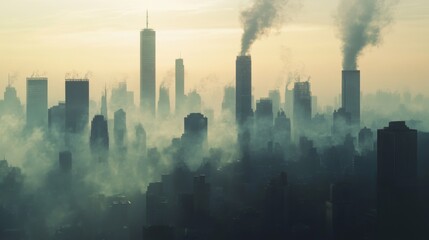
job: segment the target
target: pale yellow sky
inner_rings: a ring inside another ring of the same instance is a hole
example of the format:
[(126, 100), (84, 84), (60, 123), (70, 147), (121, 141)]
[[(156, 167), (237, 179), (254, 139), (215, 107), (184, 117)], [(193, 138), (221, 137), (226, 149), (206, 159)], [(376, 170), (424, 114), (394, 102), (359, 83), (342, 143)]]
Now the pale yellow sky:
[[(17, 78), (14, 83), (23, 102), (25, 98), (25, 78), (36, 71), (49, 77), (49, 104), (53, 105), (64, 98), (64, 79), (67, 72), (91, 73), (91, 98), (98, 101), (105, 84), (110, 87), (125, 78), (138, 97), (139, 75), (139, 30), (145, 26), (145, 10), (150, 9), (150, 24), (157, 32), (157, 82), (159, 86), (163, 80), (172, 81), (171, 72), (174, 68), (174, 60), (181, 54), (185, 61), (186, 73), (186, 90), (199, 89), (208, 105), (220, 104), (222, 94), (215, 94), (225, 86), (234, 82), (235, 70), (235, 58), (240, 49), (241, 27), (238, 12), (250, 4), (251, 0), (153, 0), (149, 1), (135, 0), (2, 0), (0, 4), (0, 90), (6, 86), (8, 73), (15, 74)], [(341, 59), (340, 43), (333, 18), (339, 0), (303, 0), (300, 8), (293, 11), (291, 20), (282, 28), (256, 42), (252, 51), (255, 94), (257, 98), (267, 95), (268, 90), (279, 87), (283, 91), (288, 72), (299, 72), (312, 78), (312, 92), (319, 97), (321, 104), (332, 104), (334, 96), (340, 93)], [(409, 90), (427, 95), (429, 87), (429, 2), (425, 0), (404, 0), (395, 7), (395, 21), (387, 31), (380, 47), (367, 49), (359, 62), (359, 67), (362, 72), (362, 89), (366, 92), (372, 92), (380, 88), (395, 91)]]

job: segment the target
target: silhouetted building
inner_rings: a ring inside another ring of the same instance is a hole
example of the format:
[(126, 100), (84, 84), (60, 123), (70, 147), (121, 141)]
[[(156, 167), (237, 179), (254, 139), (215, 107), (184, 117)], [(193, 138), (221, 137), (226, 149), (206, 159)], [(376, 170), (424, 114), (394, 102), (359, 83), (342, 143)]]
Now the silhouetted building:
[(66, 112), (65, 116), (66, 130), (72, 133), (80, 133), (86, 128), (89, 121), (89, 83), (88, 79), (67, 79), (65, 84)]
[(351, 231), (354, 225), (354, 218), (352, 202), (352, 190), (350, 184), (343, 182), (342, 183), (332, 184), (330, 190), (330, 198), (326, 205), (326, 211), (327, 231), (328, 239), (333, 240), (340, 240), (347, 239), (351, 238), (352, 231)]
[(94, 152), (100, 151), (104, 151), (109, 149), (109, 139), (108, 130), (107, 119), (106, 121), (103, 115), (95, 115), (91, 123), (91, 129), (90, 142), (91, 150)]
[(126, 82), (122, 82), (118, 84), (118, 86), (112, 89), (111, 93), (110, 104), (109, 102), (110, 109), (123, 109), (127, 111), (134, 107), (134, 92), (130, 91), (128, 91)]
[(158, 114), (159, 119), (165, 119), (170, 113), (170, 103), (169, 90), (167, 87), (163, 86), (161, 86), (159, 90), (158, 112)]
[(135, 126), (135, 132), (136, 138), (135, 143), (135, 147), (140, 150), (139, 152), (144, 155), (146, 152), (147, 148), (147, 144), (146, 139), (147, 139), (146, 132), (142, 124), (141, 125), (140, 123)]
[(416, 211), (417, 203), (417, 131), (407, 127), (405, 122), (390, 122), (388, 127), (378, 130), (377, 155), (377, 200), (378, 222), (378, 229), (379, 239), (418, 239), (417, 224), (419, 218)]
[(9, 84), (6, 88), (4, 94), (4, 99), (0, 101), (0, 115), (12, 115), (19, 116), (23, 115), (23, 111), (22, 106), (20, 100), (17, 95), (16, 89)]
[(332, 134), (335, 136), (339, 137), (343, 137), (348, 134), (350, 133), (351, 127), (351, 114), (344, 109), (345, 108), (341, 108), (333, 112), (333, 119)]
[(279, 143), (283, 148), (284, 149), (290, 144), (291, 140), (291, 124), (290, 119), (286, 117), (284, 111), (279, 111), (275, 120), (274, 127), (274, 141), (275, 143)]
[(184, 133), (182, 137), (183, 142), (189, 146), (198, 146), (202, 147), (207, 145), (208, 131), (208, 120), (205, 116), (200, 113), (190, 113), (184, 120)]
[(235, 105), (236, 98), (235, 96), (236, 92), (235, 88), (230, 86), (228, 86), (224, 88), (224, 93), (222, 105), (222, 111), (232, 113), (230, 114), (235, 114), (235, 110), (236, 104)]
[(184, 88), (185, 84), (184, 80), (185, 76), (184, 64), (183, 59), (176, 59), (175, 64), (175, 83), (176, 93), (175, 98), (176, 96), (175, 107), (176, 111), (175, 109), (176, 114), (180, 113), (183, 109), (185, 105), (185, 99), (186, 101)]
[(107, 89), (105, 89), (105, 91), (102, 96), (101, 101), (101, 116), (102, 114), (107, 121), (108, 119), (108, 114), (107, 97)]
[(252, 110), (252, 75), (251, 56), (238, 56), (236, 60), (236, 120), (238, 124), (242, 126), (245, 124), (249, 117), (251, 117), (253, 113)]
[[(424, 181), (429, 181), (429, 133), (425, 132), (418, 132), (418, 165), (419, 177), (421, 178), (426, 180)], [(429, 184), (429, 182), (426, 182), (426, 184)]]
[(115, 143), (117, 147), (121, 148), (125, 147), (126, 143), (127, 132), (126, 123), (126, 112), (122, 109), (118, 109), (114, 114), (114, 133)]
[(187, 111), (192, 112), (201, 112), (201, 102), (202, 102), (200, 94), (195, 90), (191, 92), (190, 92), (187, 97)]
[(64, 151), (59, 153), (59, 162), (60, 170), (63, 172), (67, 173), (71, 172), (72, 168), (72, 153), (69, 151)]
[(258, 101), (256, 105), (255, 118), (255, 137), (251, 140), (258, 146), (266, 146), (268, 142), (272, 142), (273, 138), (272, 130), (273, 128), (273, 108), (271, 99), (262, 99)]
[(289, 116), (290, 119), (293, 119), (293, 102), (294, 96), (293, 89), (288, 89), (288, 88), (290, 84), (289, 83), (286, 85), (285, 92), (285, 112), (287, 116)]
[(311, 95), (310, 84), (307, 80), (306, 82), (295, 82), (294, 87), (293, 110), (293, 125), (295, 138), (296, 138), (303, 134), (305, 129), (310, 126), (312, 110), (311, 99)]
[(342, 73), (342, 109), (343, 107), (347, 113), (348, 111), (351, 115), (351, 120), (353, 125), (357, 125), (358, 128), (360, 124), (360, 71), (354, 70), (344, 70)]
[(143, 115), (147, 117), (155, 117), (156, 101), (156, 32), (148, 27), (148, 20), (145, 28), (140, 33), (140, 105)]
[(370, 128), (364, 127), (364, 128), (360, 130), (359, 135), (359, 140), (358, 138), (359, 143), (359, 147), (362, 152), (365, 152), (373, 150), (374, 146), (374, 135)]
[(278, 90), (272, 90), (270, 91), (269, 92), (269, 99), (271, 99), (272, 103), (273, 110), (273, 114), (274, 116), (277, 115), (277, 114), (280, 109), (280, 104), (281, 100), (280, 91)]
[(31, 128), (38, 127), (43, 128), (47, 128), (48, 124), (48, 78), (43, 78), (35, 77), (37, 78), (30, 77), (32, 78), (27, 78), (27, 101), (26, 108), (27, 122), (27, 126)]
[(206, 223), (210, 214), (210, 184), (207, 183), (204, 175), (200, 175), (202, 176), (194, 177), (193, 188), (193, 208), (195, 219), (197, 223), (202, 224)]
[(57, 131), (61, 133), (65, 133), (65, 122), (66, 106), (65, 102), (59, 102), (58, 105), (49, 108), (48, 113), (48, 125), (50, 130), (53, 131)]

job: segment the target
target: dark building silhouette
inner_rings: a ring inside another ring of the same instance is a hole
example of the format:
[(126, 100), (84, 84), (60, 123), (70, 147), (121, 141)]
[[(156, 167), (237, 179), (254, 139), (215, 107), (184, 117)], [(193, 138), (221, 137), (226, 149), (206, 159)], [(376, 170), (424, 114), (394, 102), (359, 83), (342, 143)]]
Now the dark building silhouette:
[(202, 176), (194, 177), (193, 188), (193, 206), (194, 216), (197, 223), (202, 224), (208, 220), (210, 213), (210, 192), (211, 194), (210, 184), (206, 182), (206, 179), (204, 175), (200, 175)]
[(418, 166), (419, 176), (420, 178), (425, 180), (427, 185), (429, 185), (429, 133), (425, 132), (418, 132)]
[(332, 134), (335, 136), (339, 137), (343, 137), (348, 134), (350, 133), (351, 127), (351, 114), (344, 109), (345, 108), (341, 108), (333, 112), (333, 119)]
[(184, 64), (183, 59), (176, 59), (175, 64), (175, 85), (176, 93), (175, 97), (176, 99), (175, 104), (175, 108), (176, 114), (180, 113), (183, 109), (185, 105), (185, 99), (186, 101), (184, 88), (185, 84), (184, 80), (185, 76)]
[(359, 143), (359, 147), (362, 152), (365, 152), (373, 150), (374, 146), (374, 133), (369, 128), (365, 127), (364, 128), (360, 130), (358, 138)]
[(126, 143), (127, 136), (126, 117), (126, 112), (122, 109), (118, 109), (114, 114), (114, 135), (115, 143), (117, 147), (121, 148), (125, 147)]
[(189, 146), (206, 146), (207, 144), (208, 132), (208, 120), (203, 114), (199, 113), (190, 113), (184, 120), (184, 133), (182, 137), (182, 140)]
[(290, 144), (291, 140), (291, 123), (290, 119), (286, 117), (286, 115), (283, 111), (279, 111), (275, 120), (274, 127), (274, 141), (275, 143), (279, 143), (283, 148), (283, 149), (287, 147)]
[(311, 106), (311, 95), (310, 84), (307, 80), (306, 82), (295, 82), (294, 86), (293, 109), (293, 122), (294, 134), (295, 138), (296, 138), (303, 134), (306, 127), (310, 126), (312, 110)]
[(140, 150), (139, 152), (144, 155), (146, 153), (147, 147), (147, 143), (146, 141), (147, 137), (146, 132), (142, 124), (141, 125), (140, 123), (135, 126), (135, 136), (136, 134), (135, 147), (136, 149)]
[(88, 79), (66, 79), (65, 90), (66, 106), (65, 115), (65, 123), (67, 131), (73, 133), (80, 133), (86, 128), (89, 121), (89, 83)]
[(273, 90), (269, 91), (269, 99), (271, 99), (273, 108), (273, 114), (274, 116), (277, 115), (277, 114), (280, 109), (280, 104), (281, 100), (280, 91), (278, 90)]
[(72, 153), (69, 151), (64, 151), (59, 153), (59, 162), (60, 170), (63, 172), (67, 173), (71, 172), (72, 168)]
[(186, 110), (189, 112), (201, 112), (202, 108), (202, 102), (200, 94), (195, 90), (191, 92), (190, 92), (187, 97), (187, 105), (188, 105)]
[(344, 70), (342, 73), (342, 109), (343, 107), (347, 113), (348, 111), (351, 115), (351, 120), (353, 125), (359, 127), (360, 123), (360, 71), (354, 70)]
[(256, 105), (255, 116), (255, 138), (253, 138), (253, 142), (258, 146), (266, 146), (268, 142), (272, 142), (273, 134), (272, 135), (273, 123), (273, 107), (271, 99), (262, 99), (258, 101)]
[(50, 130), (53, 131), (57, 131), (61, 133), (65, 133), (65, 122), (66, 106), (65, 102), (59, 102), (58, 105), (49, 108), (48, 113), (48, 125)]
[(27, 102), (26, 106), (27, 126), (31, 128), (38, 127), (43, 128), (47, 128), (48, 124), (48, 79), (41, 77), (31, 77), (27, 79)]
[(101, 110), (101, 116), (102, 114), (107, 121), (108, 119), (108, 114), (107, 97), (107, 90), (106, 88), (101, 98), (101, 107), (100, 112)]
[(238, 56), (236, 60), (236, 120), (238, 124), (242, 126), (245, 124), (249, 117), (251, 117), (253, 113), (252, 110), (252, 75), (251, 56)]
[(288, 83), (285, 88), (285, 112), (287, 116), (289, 116), (290, 119), (293, 119), (293, 100), (294, 98), (293, 89), (289, 89), (290, 83)]
[(332, 184), (330, 190), (330, 198), (328, 202), (327, 200), (326, 207), (327, 235), (329, 240), (340, 240), (347, 239), (351, 238), (352, 231), (351, 231), (354, 225), (354, 217), (352, 201), (352, 192), (350, 184), (343, 182), (335, 184)]
[(95, 115), (91, 123), (91, 129), (90, 142), (91, 150), (94, 152), (100, 151), (104, 151), (109, 149), (109, 141), (108, 128), (107, 121), (104, 117), (103, 115)]
[(156, 32), (148, 27), (148, 19), (147, 21), (146, 28), (140, 32), (140, 105), (143, 115), (147, 117), (155, 117), (156, 101)]
[(230, 114), (235, 114), (235, 110), (236, 104), (235, 105), (236, 98), (235, 96), (236, 92), (235, 88), (230, 86), (228, 86), (224, 88), (224, 94), (222, 104), (222, 111), (232, 113)]
[(158, 112), (158, 114), (159, 119), (164, 119), (168, 116), (170, 115), (170, 103), (169, 90), (167, 87), (163, 86), (161, 86), (159, 90)]
[(418, 239), (417, 222), (419, 218), (416, 211), (417, 185), (417, 131), (407, 127), (405, 122), (390, 122), (388, 127), (378, 130), (377, 155), (377, 201), (378, 223), (378, 239)]

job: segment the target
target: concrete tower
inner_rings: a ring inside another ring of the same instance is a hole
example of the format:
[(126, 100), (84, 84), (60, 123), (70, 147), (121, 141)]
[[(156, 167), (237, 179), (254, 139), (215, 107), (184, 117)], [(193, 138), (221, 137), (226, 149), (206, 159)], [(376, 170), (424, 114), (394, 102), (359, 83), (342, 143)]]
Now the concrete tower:
[(34, 78), (30, 77), (32, 78), (27, 78), (27, 102), (26, 106), (27, 122), (27, 126), (31, 128), (36, 127), (47, 128), (48, 124), (48, 78)]
[(140, 32), (140, 105), (143, 115), (149, 117), (155, 117), (156, 99), (156, 32), (148, 27), (148, 17), (146, 26), (147, 27)]
[(238, 56), (236, 60), (236, 120), (238, 125), (244, 125), (250, 116), (252, 116), (252, 79), (251, 56)]
[(65, 96), (66, 100), (65, 111), (65, 123), (67, 131), (73, 133), (79, 133), (83, 131), (87, 127), (89, 120), (89, 79), (66, 79), (65, 90), (66, 91)]
[(360, 126), (360, 71), (356, 70), (346, 70), (342, 72), (342, 109), (343, 107), (347, 113), (348, 111), (351, 115), (351, 120), (353, 125)]
[(175, 108), (176, 114), (181, 112), (183, 109), (185, 103), (184, 84), (184, 64), (183, 59), (176, 59), (175, 66), (175, 81), (176, 93)]

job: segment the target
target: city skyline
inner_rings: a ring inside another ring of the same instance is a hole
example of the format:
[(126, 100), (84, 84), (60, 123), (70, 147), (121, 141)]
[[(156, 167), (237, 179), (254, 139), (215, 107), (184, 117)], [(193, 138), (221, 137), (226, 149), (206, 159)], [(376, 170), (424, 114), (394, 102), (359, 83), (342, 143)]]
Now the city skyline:
[[(217, 83), (212, 89), (220, 93), (225, 85), (233, 85), (234, 77), (233, 62), (239, 50), (239, 39), (242, 33), (238, 12), (249, 4), (244, 1), (208, 1), (197, 4), (189, 0), (180, 5), (167, 1), (156, 3), (139, 3), (133, 0), (119, 7), (111, 0), (100, 10), (96, 1), (91, 2), (86, 12), (76, 5), (70, 6), (65, 16), (61, 18), (62, 4), (54, 5), (40, 12), (43, 17), (35, 17), (31, 24), (25, 19), (16, 19), (25, 12), (19, 11), (20, 4), (33, 4), (27, 0), (18, 2), (1, 8), (8, 11), (4, 16), (1, 45), (5, 57), (0, 62), (4, 67), (0, 70), (0, 74), (4, 80), (0, 81), (0, 88), (6, 88), (8, 74), (18, 74), (12, 85), (17, 86), (19, 98), (25, 103), (25, 78), (38, 71), (49, 78), (49, 107), (64, 99), (63, 92), (53, 90), (63, 88), (66, 73), (76, 71), (84, 75), (91, 71), (91, 100), (98, 100), (105, 85), (110, 88), (127, 77), (127, 83), (135, 94), (134, 102), (138, 103), (139, 74), (138, 47), (139, 31), (145, 27), (145, 9), (149, 9), (151, 17), (150, 24), (157, 32), (157, 90), (170, 71), (174, 71), (174, 60), (182, 55), (187, 64), (185, 92), (198, 89), (208, 107), (220, 108), (221, 98), (214, 100), (203, 96), (210, 94), (202, 86), (208, 82), (203, 80), (210, 77)], [(293, 8), (290, 18), (279, 30), (273, 30), (269, 36), (265, 36), (253, 46), (252, 51), (255, 98), (268, 97), (268, 91), (277, 88), (282, 92), (289, 73), (297, 72), (305, 76), (311, 76), (312, 91), (322, 105), (333, 105), (333, 97), (341, 93), (341, 46), (333, 17), (336, 10), (336, 2), (323, 4), (304, 0), (300, 6)], [(381, 89), (419, 93), (426, 88), (428, 74), (423, 70), (428, 58), (425, 43), (428, 36), (424, 27), (429, 18), (422, 11), (428, 4), (418, 0), (398, 4), (394, 9), (395, 22), (388, 28), (379, 48), (366, 49), (359, 63), (362, 74), (362, 92), (372, 92)], [(413, 44), (403, 44), (409, 35), (413, 35)], [(42, 1), (35, 9), (50, 5), (50, 1)], [(105, 14), (105, 22), (93, 18)], [(173, 89), (170, 89), (171, 98), (175, 99)], [(321, 13), (313, 14), (319, 6)], [(17, 16), (9, 16), (14, 10)], [(170, 21), (177, 16), (178, 21)], [(229, 45), (226, 41), (237, 43)], [(208, 60), (211, 68), (206, 66)], [(376, 63), (383, 61), (381, 66)], [(196, 48), (195, 41), (199, 42)]]

